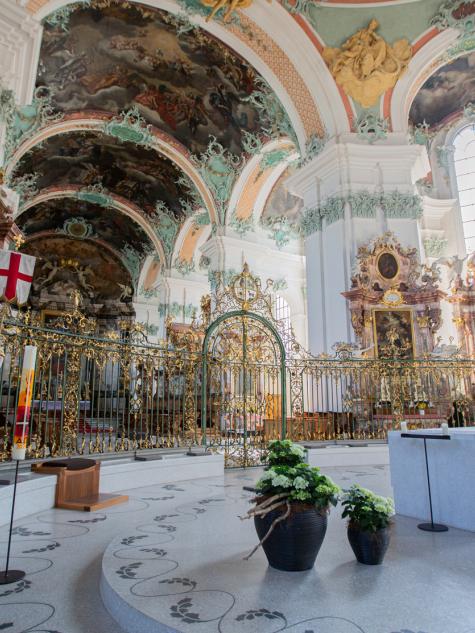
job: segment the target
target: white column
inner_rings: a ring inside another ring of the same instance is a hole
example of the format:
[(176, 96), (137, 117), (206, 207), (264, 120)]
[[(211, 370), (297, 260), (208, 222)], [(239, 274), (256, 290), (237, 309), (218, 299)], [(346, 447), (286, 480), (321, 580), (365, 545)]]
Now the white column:
[[(386, 195), (396, 191), (402, 194), (416, 195), (415, 182), (426, 174), (430, 168), (425, 147), (407, 143), (405, 135), (391, 134), (385, 142), (372, 145), (362, 141), (353, 134), (344, 134), (338, 139), (332, 139), (321, 153), (287, 180), (286, 185), (292, 193), (303, 197), (306, 209), (319, 208), (320, 212), (315, 215), (305, 242), (307, 281), (308, 326), (310, 351), (315, 354), (324, 352), (331, 353), (334, 342), (354, 340), (354, 336), (345, 299), (340, 294), (351, 287), (351, 273), (359, 247), (389, 230), (394, 232), (404, 247), (415, 247), (422, 254), (420, 222), (403, 211), (394, 217), (382, 211), (382, 202)], [(358, 212), (349, 204), (353, 195), (363, 192), (368, 193), (373, 202)]]

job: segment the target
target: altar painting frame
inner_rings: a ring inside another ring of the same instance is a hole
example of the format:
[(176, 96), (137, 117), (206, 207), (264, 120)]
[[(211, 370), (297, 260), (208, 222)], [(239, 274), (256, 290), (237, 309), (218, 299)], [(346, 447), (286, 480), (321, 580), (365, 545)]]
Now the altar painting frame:
[(380, 359), (380, 345), (386, 339), (386, 335), (388, 328), (383, 327), (381, 320), (381, 316), (386, 315), (393, 315), (399, 317), (403, 317), (400, 321), (398, 330), (404, 333), (404, 339), (411, 343), (410, 353), (406, 356), (400, 357), (404, 360), (410, 360), (416, 358), (416, 353), (414, 321), (414, 316), (412, 308), (398, 308), (394, 309), (386, 307), (384, 308), (374, 308), (372, 312), (373, 332), (373, 337), (375, 349), (375, 357)]

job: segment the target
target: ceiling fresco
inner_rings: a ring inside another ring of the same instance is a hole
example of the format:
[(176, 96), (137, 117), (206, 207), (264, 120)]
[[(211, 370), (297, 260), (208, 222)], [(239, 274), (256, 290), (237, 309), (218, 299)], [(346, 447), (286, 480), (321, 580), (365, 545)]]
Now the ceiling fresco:
[(99, 239), (107, 243), (119, 254), (126, 250), (133, 249), (141, 260), (152, 250), (152, 245), (148, 237), (140, 226), (125, 215), (115, 210), (67, 198), (60, 198), (43, 202), (28, 209), (17, 218), (17, 224), (27, 237), (46, 231), (53, 231), (75, 239), (74, 252), (78, 246), (77, 241), (87, 239)]
[(33, 287), (33, 299), (46, 295), (64, 298), (69, 297), (72, 291), (79, 290), (84, 298), (89, 301), (98, 302), (107, 300), (118, 301), (124, 292), (124, 286), (130, 283), (130, 276), (120, 261), (107, 250), (88, 240), (84, 240), (73, 245), (70, 238), (59, 236), (47, 240), (40, 238), (29, 241), (21, 249), (26, 253), (40, 258), (35, 268)]
[(290, 168), (284, 171), (275, 184), (268, 198), (263, 211), (262, 216), (263, 221), (278, 217), (285, 217), (290, 221), (294, 220), (297, 225), (298, 220), (301, 215), (304, 204), (303, 199), (290, 193), (286, 187), (285, 182), (294, 171)]
[(475, 51), (471, 54), (461, 57), (437, 70), (422, 86), (411, 106), (409, 118), (414, 125), (420, 124), (425, 120), (431, 127), (435, 127), (453, 114), (461, 111), (470, 102), (475, 103)]
[(115, 113), (137, 106), (147, 121), (172, 135), (195, 153), (206, 151), (209, 135), (214, 135), (222, 145), (238, 155), (242, 152), (242, 135), (244, 131), (256, 132), (259, 127), (258, 112), (246, 99), (258, 85), (259, 77), (253, 67), (218, 40), (196, 27), (177, 35), (177, 19), (167, 12), (140, 5), (119, 6), (115, 4), (100, 9), (84, 6), (71, 15), (67, 32), (58, 26), (45, 25), (38, 76), (38, 85), (46, 85), (53, 89), (55, 107), (66, 112), (97, 110)]
[(31, 150), (23, 157), (15, 170), (15, 177), (36, 172), (39, 176), (37, 186), (40, 190), (51, 186), (64, 185), (75, 185), (88, 186), (100, 184), (113, 194), (119, 195), (134, 203), (150, 214), (154, 213), (156, 202), (162, 200), (173, 213), (177, 220), (184, 220), (184, 215), (179, 198), (187, 199), (188, 191), (175, 183), (181, 173), (171, 160), (159, 155), (156, 151), (118, 140), (113, 137), (95, 132), (77, 132), (51, 137)]

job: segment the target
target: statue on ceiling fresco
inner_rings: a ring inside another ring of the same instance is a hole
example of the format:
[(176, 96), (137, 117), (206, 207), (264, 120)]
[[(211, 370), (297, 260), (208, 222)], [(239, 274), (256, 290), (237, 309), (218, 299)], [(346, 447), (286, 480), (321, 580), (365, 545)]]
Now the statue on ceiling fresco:
[(346, 93), (365, 108), (369, 108), (377, 103), (380, 96), (395, 85), (397, 81), (406, 70), (412, 55), (412, 47), (407, 39), (398, 40), (392, 46), (386, 43), (384, 39), (375, 32), (379, 25), (377, 20), (373, 19), (365, 29), (360, 29), (344, 43), (340, 49), (327, 47), (323, 51), (323, 56), (337, 84), (341, 86)]

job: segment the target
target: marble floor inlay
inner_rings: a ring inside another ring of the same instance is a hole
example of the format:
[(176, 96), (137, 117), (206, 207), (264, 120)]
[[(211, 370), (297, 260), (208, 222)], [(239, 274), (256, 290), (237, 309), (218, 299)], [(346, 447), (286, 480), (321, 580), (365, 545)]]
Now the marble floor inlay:
[[(453, 529), (443, 535), (419, 532), (416, 520), (397, 516), (388, 553), (383, 566), (369, 567), (357, 564), (346, 538), (346, 526), (339, 507), (331, 512), (327, 534), (313, 570), (292, 574), (271, 569), (260, 549), (249, 561), (242, 560), (257, 541), (252, 521), (241, 521), (238, 517), (245, 514), (253, 494), (242, 490), (244, 485), (251, 485), (261, 474), (259, 469), (227, 471), (224, 476), (126, 491), (131, 500), (126, 504), (90, 514), (52, 509), (15, 523), (11, 567), (27, 571), (24, 581), (0, 587), (0, 630), (9, 633), (120, 633), (121, 629), (101, 601), (100, 587), (109, 606), (129, 631), (171, 631), (205, 633), (436, 633), (475, 633), (475, 534)], [(324, 468), (335, 481), (345, 488), (355, 481), (381, 494), (391, 494), (387, 467)], [(0, 564), (3, 569), (7, 532), (6, 526), (0, 530)], [(147, 629), (147, 621), (158, 623)]]

